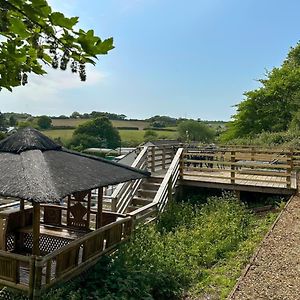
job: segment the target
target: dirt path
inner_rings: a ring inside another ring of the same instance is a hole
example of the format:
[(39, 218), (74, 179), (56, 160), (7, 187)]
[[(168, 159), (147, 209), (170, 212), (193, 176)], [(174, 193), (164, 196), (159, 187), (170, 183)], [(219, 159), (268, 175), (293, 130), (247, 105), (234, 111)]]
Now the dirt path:
[(270, 235), (264, 240), (254, 260), (245, 276), (241, 280), (235, 292), (227, 299), (234, 300), (243, 300), (247, 299), (256, 300), (300, 300), (300, 196), (295, 196), (289, 203), (279, 219)]

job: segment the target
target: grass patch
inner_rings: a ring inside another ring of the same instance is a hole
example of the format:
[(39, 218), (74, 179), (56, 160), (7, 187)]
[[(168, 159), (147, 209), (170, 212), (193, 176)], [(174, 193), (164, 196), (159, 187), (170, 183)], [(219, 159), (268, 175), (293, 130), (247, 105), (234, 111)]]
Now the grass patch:
[[(119, 131), (121, 138), (122, 144), (125, 146), (136, 146), (140, 144), (144, 141), (144, 137), (145, 131), (141, 130), (119, 130)], [(43, 131), (44, 134), (53, 139), (55, 138), (59, 138), (61, 139), (63, 143), (67, 143), (72, 137), (72, 135), (74, 131), (73, 129), (50, 129), (52, 130), (47, 130)], [(158, 135), (158, 139), (176, 139), (177, 136), (177, 132), (165, 131), (155, 131)]]
[(276, 214), (270, 214), (263, 218), (256, 217), (249, 212), (244, 205), (230, 194), (226, 194), (221, 197), (211, 197), (206, 204), (194, 205), (187, 203), (171, 204), (157, 223), (142, 227), (136, 231), (130, 242), (120, 247), (119, 251), (113, 255), (103, 257), (99, 263), (88, 273), (86, 278), (80, 278), (51, 291), (41, 298), (53, 300), (60, 299), (70, 300), (85, 299), (127, 300), (144, 299), (179, 299), (187, 295), (192, 299), (225, 299), (234, 285), (242, 270), (267, 230), (276, 218)]
[[(145, 129), (144, 128), (149, 126), (149, 122), (144, 121), (140, 121), (120, 120), (110, 120), (112, 123), (114, 127), (137, 127), (141, 130)], [(52, 126), (72, 126), (76, 127), (81, 124), (82, 124), (89, 120), (90, 119), (52, 119)]]
[(55, 130), (57, 129), (50, 129), (52, 130), (47, 130), (43, 131), (43, 135), (44, 134), (52, 139), (59, 138), (61, 139), (63, 143), (65, 143), (69, 141), (72, 137), (74, 130), (72, 129), (61, 129)]

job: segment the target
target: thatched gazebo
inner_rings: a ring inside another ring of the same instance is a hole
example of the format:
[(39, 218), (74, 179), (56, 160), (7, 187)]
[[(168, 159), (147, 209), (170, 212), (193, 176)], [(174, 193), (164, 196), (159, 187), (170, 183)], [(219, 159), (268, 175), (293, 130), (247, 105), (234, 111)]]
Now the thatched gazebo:
[[(90, 232), (91, 198), (92, 189), (98, 189), (98, 195), (96, 217), (96, 229), (102, 227), (102, 188), (109, 185), (113, 185), (123, 182), (143, 178), (149, 176), (146, 172), (99, 158), (68, 150), (62, 147), (35, 129), (26, 128), (8, 137), (0, 142), (0, 196), (20, 199), (20, 206), (18, 210), (4, 216), (7, 225), (2, 225), (7, 234), (0, 236), (0, 245), (2, 241), (2, 250), (7, 250), (8, 234), (14, 230), (25, 233), (30, 234), (29, 239), (33, 255), (39, 255), (42, 250), (40, 246), (42, 233), (49, 234), (54, 233), (54, 240), (60, 232), (57, 228), (61, 228), (61, 234), (70, 234)], [(24, 246), (24, 235), (15, 235), (13, 251), (16, 251)], [(66, 224), (62, 226), (62, 209), (58, 206), (65, 198), (67, 202), (65, 209)], [(41, 227), (41, 209), (46, 202), (47, 206), (43, 207), (43, 219), (48, 228)], [(32, 202), (32, 207), (27, 208), (23, 201)]]

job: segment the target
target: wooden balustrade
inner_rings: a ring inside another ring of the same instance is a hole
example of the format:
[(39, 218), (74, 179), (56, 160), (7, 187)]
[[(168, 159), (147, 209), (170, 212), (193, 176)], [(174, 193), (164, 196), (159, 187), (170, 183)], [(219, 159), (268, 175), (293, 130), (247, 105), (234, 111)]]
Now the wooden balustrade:
[(173, 159), (171, 164), (168, 169), (166, 174), (154, 198), (153, 203), (156, 203), (159, 211), (162, 212), (167, 204), (168, 200), (171, 200), (173, 192), (173, 190), (180, 175), (181, 157), (183, 152), (183, 148), (179, 148), (176, 153)]
[[(126, 209), (127, 206), (130, 202), (133, 196), (133, 191), (136, 191), (142, 182), (142, 180), (134, 180), (136, 181), (131, 181), (119, 184), (112, 194), (111, 198), (112, 203), (111, 210), (119, 213), (123, 213)], [(147, 168), (148, 147), (143, 147), (143, 148), (137, 157), (132, 165), (132, 167), (136, 168), (143, 169), (143, 170)]]
[(160, 147), (152, 146), (148, 146), (148, 155), (147, 160), (148, 170), (152, 172), (155, 172), (161, 170), (167, 169), (170, 165), (172, 161), (177, 150), (175, 147), (165, 146)]
[(219, 179), (229, 180), (231, 184), (239, 183), (241, 180), (250, 182), (249, 184), (256, 182), (266, 182), (277, 185), (282, 185), (282, 187), (291, 188), (292, 184), (292, 176), (294, 169), (295, 157), (293, 151), (278, 151), (255, 149), (241, 149), (235, 150), (232, 148), (228, 150), (187, 150), (183, 155), (183, 170), (182, 176), (192, 176), (204, 178)]
[[(29, 267), (31, 258), (30, 257), (21, 255), (0, 250), (0, 285), (2, 285), (21, 290), (29, 293), (29, 287), (27, 283), (22, 280), (21, 275), (21, 267)], [(29, 281), (32, 280), (33, 273), (31, 271)]]
[(100, 256), (114, 249), (119, 244), (125, 241), (130, 237), (132, 229), (132, 217), (126, 217), (107, 225), (87, 234), (80, 238), (71, 242), (67, 245), (50, 253), (45, 256), (37, 258), (34, 265), (35, 271), (34, 290), (39, 291), (44, 290), (63, 280), (67, 280), (79, 274), (96, 263)]

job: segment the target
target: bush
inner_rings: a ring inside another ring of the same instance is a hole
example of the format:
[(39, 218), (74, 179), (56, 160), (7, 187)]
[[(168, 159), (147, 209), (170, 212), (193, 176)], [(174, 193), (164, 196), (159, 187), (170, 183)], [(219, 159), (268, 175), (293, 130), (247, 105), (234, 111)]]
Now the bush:
[(51, 128), (52, 121), (51, 118), (45, 115), (38, 117), (37, 122), (38, 127), (41, 129), (47, 129)]

